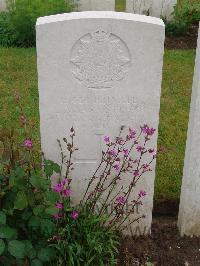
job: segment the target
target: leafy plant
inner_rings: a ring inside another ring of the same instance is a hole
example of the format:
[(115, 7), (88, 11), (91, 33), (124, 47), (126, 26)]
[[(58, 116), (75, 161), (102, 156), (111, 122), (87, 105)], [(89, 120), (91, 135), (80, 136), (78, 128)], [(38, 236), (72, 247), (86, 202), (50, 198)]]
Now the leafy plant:
[(187, 31), (191, 26), (193, 24), (197, 23), (200, 19), (200, 5), (199, 1), (193, 1), (183, 0), (177, 4), (174, 9), (174, 19), (171, 21), (166, 21), (166, 32), (167, 34), (176, 36), (177, 35), (182, 35), (187, 32)]
[[(145, 217), (145, 215), (139, 215), (138, 208), (142, 203), (142, 198), (146, 196), (145, 190), (140, 190), (138, 194), (133, 195), (136, 185), (144, 174), (152, 170), (151, 165), (156, 157), (155, 150), (149, 146), (149, 142), (155, 131), (156, 130), (144, 124), (137, 135), (136, 129), (129, 129), (127, 134), (123, 137), (122, 133), (124, 129), (122, 128), (120, 134), (113, 142), (109, 136), (104, 136), (105, 150), (102, 151), (102, 157), (98, 166), (89, 180), (87, 188), (81, 201), (78, 205), (74, 205), (71, 197), (72, 191), (71, 184), (74, 182), (70, 175), (74, 168), (73, 160), (74, 154), (77, 150), (74, 144), (75, 131), (72, 127), (70, 131), (70, 136), (68, 139), (64, 138), (62, 143), (58, 141), (61, 151), (61, 165), (56, 167), (58, 169), (57, 174), (52, 174), (52, 171), (48, 171), (48, 175), (51, 180), (51, 186), (52, 192), (55, 196), (48, 209), (52, 213), (54, 218), (57, 222), (57, 232), (51, 240), (51, 246), (58, 250), (59, 263), (62, 265), (81, 265), (84, 261), (88, 265), (115, 265), (118, 243), (118, 235), (134, 223)], [(64, 154), (63, 143), (66, 145), (69, 155)], [(49, 169), (49, 164), (56, 164), (50, 161), (45, 161)], [(126, 186), (122, 181), (126, 177)]]
[[(55, 251), (53, 247), (49, 247), (48, 240), (55, 230), (55, 225), (50, 214), (45, 211), (45, 207), (49, 205), (49, 200), (45, 195), (49, 188), (50, 181), (44, 178), (42, 171), (42, 166), (34, 161), (38, 154), (34, 149), (32, 140), (26, 139), (23, 143), (17, 144), (14, 130), (5, 130), (5, 129), (0, 132), (0, 141), (1, 145), (0, 154), (0, 237), (0, 260), (2, 265), (13, 265), (13, 263), (20, 265), (44, 265), (42, 264), (48, 260), (41, 255), (41, 249), (43, 253), (51, 251), (51, 256), (49, 256), (48, 261), (53, 260), (54, 258)], [(27, 131), (28, 121), (21, 112), (20, 117), (25, 138), (26, 138)]]
[(11, 26), (10, 19), (10, 14), (9, 16), (8, 12), (0, 12), (0, 45), (7, 47), (15, 46), (17, 43), (16, 36)]
[[(108, 136), (104, 136), (104, 144), (105, 148), (102, 152), (102, 157), (96, 170), (89, 180), (88, 186), (80, 203), (75, 205), (71, 196), (72, 192), (72, 183), (71, 174), (74, 168), (73, 158), (75, 153), (78, 149), (75, 145), (74, 139), (76, 135), (72, 126), (69, 138), (58, 141), (61, 151), (61, 164), (59, 165), (43, 157), (43, 164), (40, 163), (41, 156), (35, 149), (34, 143), (30, 137), (29, 121), (24, 112), (20, 102), (20, 97), (17, 93), (15, 97), (18, 105), (21, 129), (24, 134), (24, 141), (18, 144), (14, 130), (2, 130), (0, 137), (1, 146), (0, 153), (1, 158), (0, 170), (0, 261), (5, 265), (70, 265), (116, 265), (120, 234), (133, 223), (137, 222), (145, 216), (139, 214), (137, 206), (142, 205), (142, 198), (146, 196), (146, 192), (142, 189), (134, 196), (134, 192), (136, 185), (143, 175), (151, 170), (151, 166), (156, 156), (155, 150), (149, 146), (150, 140), (156, 130), (146, 125), (142, 126), (138, 133), (133, 129), (129, 128), (126, 134), (122, 127), (119, 136), (113, 140)], [(126, 186), (120, 181), (126, 178)], [(68, 154), (64, 154), (64, 150), (68, 150)], [(64, 144), (67, 149), (62, 149)]]
[(73, 10), (73, 6), (71, 0), (14, 0), (16, 1), (11, 0), (7, 0), (8, 12), (3, 12), (5, 13), (0, 14), (0, 38), (0, 44), (6, 46), (21, 46), (26, 47), (35, 46), (35, 42), (36, 36), (35, 27), (36, 21), (38, 17), (51, 15), (60, 13), (64, 13), (69, 12)]

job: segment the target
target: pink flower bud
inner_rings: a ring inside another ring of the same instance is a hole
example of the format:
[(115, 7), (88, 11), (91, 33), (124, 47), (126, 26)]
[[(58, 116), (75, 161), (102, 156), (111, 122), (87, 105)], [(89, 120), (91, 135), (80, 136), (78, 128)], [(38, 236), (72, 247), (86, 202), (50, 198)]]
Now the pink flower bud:
[(61, 202), (57, 202), (55, 206), (57, 209), (63, 209), (63, 204)]
[(143, 197), (147, 195), (146, 191), (142, 190), (141, 189), (138, 195), (139, 197)]
[(110, 140), (109, 136), (104, 136), (104, 142), (107, 144), (111, 143), (110, 142)]
[(135, 170), (133, 173), (134, 178), (135, 177), (139, 176), (139, 170)]
[(62, 218), (62, 215), (61, 215), (57, 213), (55, 214), (53, 214), (53, 218), (56, 220), (58, 220)]
[(23, 144), (24, 144), (25, 147), (29, 149), (33, 148), (33, 143), (30, 139), (26, 139), (28, 140), (25, 140)]
[(125, 202), (125, 198), (123, 196), (119, 196), (116, 200), (116, 203), (119, 205), (123, 205)]
[(129, 153), (129, 150), (128, 149), (124, 149), (123, 152), (125, 157), (127, 157)]
[(77, 220), (79, 215), (80, 214), (76, 211), (73, 211), (70, 216), (72, 216), (70, 217), (74, 220)]

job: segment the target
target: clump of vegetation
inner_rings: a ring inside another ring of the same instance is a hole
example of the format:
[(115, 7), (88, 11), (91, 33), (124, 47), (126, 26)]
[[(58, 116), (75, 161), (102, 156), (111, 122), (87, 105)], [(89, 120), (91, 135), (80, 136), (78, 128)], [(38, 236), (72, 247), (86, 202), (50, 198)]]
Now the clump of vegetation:
[(8, 0), (7, 3), (8, 11), (0, 14), (0, 45), (7, 46), (17, 46), (26, 47), (35, 46), (35, 42), (36, 36), (35, 27), (36, 21), (38, 17), (52, 15), (54, 14), (71, 12), (73, 10), (73, 6), (70, 0), (67, 1), (63, 0), (18, 0), (12, 1), (14, 0)]
[(176, 36), (177, 35), (181, 35), (187, 32), (187, 31), (193, 24), (198, 23), (198, 22), (200, 19), (200, 2), (198, 1), (193, 1), (183, 0), (176, 5), (174, 9), (174, 18), (172, 21), (166, 22), (166, 32), (167, 34)]
[[(104, 136), (104, 149), (98, 166), (87, 182), (87, 187), (82, 196), (80, 202), (74, 203), (72, 196), (78, 192), (73, 190), (73, 183), (72, 172), (75, 166), (73, 162), (74, 154), (78, 149), (75, 145), (76, 130), (72, 127), (68, 138), (58, 141), (61, 153), (60, 164), (46, 159), (43, 154), (39, 153), (34, 142), (31, 137), (31, 130), (29, 120), (22, 107), (20, 95), (15, 95), (23, 141), (18, 142), (14, 130), (1, 129), (0, 134), (0, 261), (4, 265), (57, 265), (96, 265), (116, 265), (119, 241), (119, 235), (126, 229), (130, 229), (131, 224), (138, 223), (140, 219), (145, 218), (145, 214), (140, 214), (139, 208), (142, 204), (143, 197), (148, 196), (144, 190), (134, 193), (139, 180), (151, 170), (156, 157), (156, 150), (150, 146), (150, 141), (154, 134), (155, 129), (143, 124), (138, 132), (130, 127), (125, 134), (123, 126), (119, 135), (112, 140), (109, 136)], [(122, 183), (125, 177), (127, 187)]]

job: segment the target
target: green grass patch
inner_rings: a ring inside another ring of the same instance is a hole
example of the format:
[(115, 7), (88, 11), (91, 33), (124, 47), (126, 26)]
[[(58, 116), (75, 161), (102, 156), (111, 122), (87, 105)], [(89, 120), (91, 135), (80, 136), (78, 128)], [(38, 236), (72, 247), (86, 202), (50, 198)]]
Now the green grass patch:
[(115, 0), (115, 10), (119, 12), (121, 12), (125, 11), (126, 7), (126, 0)]
[[(193, 50), (181, 51), (183, 50), (169, 50), (165, 52), (163, 76), (160, 119), (159, 134), (159, 138), (158, 142), (160, 147), (164, 147), (166, 152), (160, 155), (157, 161), (155, 195), (156, 198), (179, 198), (181, 182), (186, 138), (190, 100), (193, 72), (195, 53)], [(5, 48), (0, 48), (0, 128), (11, 127), (19, 130), (19, 110), (14, 99), (14, 95), (15, 91), (19, 91), (22, 96), (22, 102), (25, 110), (30, 119), (30, 124), (36, 124), (32, 131), (34, 139), (39, 139), (39, 126), (38, 97), (37, 82), (36, 59), (35, 49)]]
[(163, 154), (160, 155), (157, 161), (155, 192), (155, 198), (178, 198), (180, 193), (182, 173), (183, 167), (188, 120), (190, 101), (192, 84), (195, 52), (193, 51), (169, 50), (165, 52), (163, 75), (163, 77), (160, 117), (159, 134), (158, 144), (166, 150)]

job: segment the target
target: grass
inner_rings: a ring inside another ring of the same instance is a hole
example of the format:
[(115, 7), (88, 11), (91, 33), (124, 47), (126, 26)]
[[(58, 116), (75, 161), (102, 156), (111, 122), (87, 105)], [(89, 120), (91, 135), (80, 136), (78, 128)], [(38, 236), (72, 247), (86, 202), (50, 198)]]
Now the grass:
[(181, 182), (185, 149), (189, 110), (193, 73), (195, 52), (193, 51), (169, 50), (165, 52), (162, 90), (160, 115), (159, 136), (158, 143), (160, 147), (164, 147), (166, 151), (165, 153), (161, 154), (157, 161), (156, 181), (155, 188), (155, 198), (178, 198), (180, 193)]
[(115, 0), (115, 10), (119, 12), (121, 12), (125, 11), (126, 7), (126, 0)]
[[(155, 197), (158, 198), (170, 199), (179, 197), (183, 165), (188, 118), (192, 81), (195, 52), (192, 50), (185, 51), (179, 50), (169, 50), (165, 52), (164, 63), (162, 91), (161, 104), (159, 134), (159, 146), (164, 148), (166, 152), (160, 155), (157, 161), (155, 192)], [(0, 48), (0, 128), (11, 127), (18, 128), (18, 122), (19, 110), (16, 106), (14, 98), (14, 91), (19, 90), (22, 97), (23, 105), (27, 114), (30, 118), (31, 124), (36, 124), (36, 127), (32, 127), (32, 132), (35, 139), (39, 138), (39, 124), (38, 101), (36, 65), (36, 56), (35, 49), (9, 48)]]

